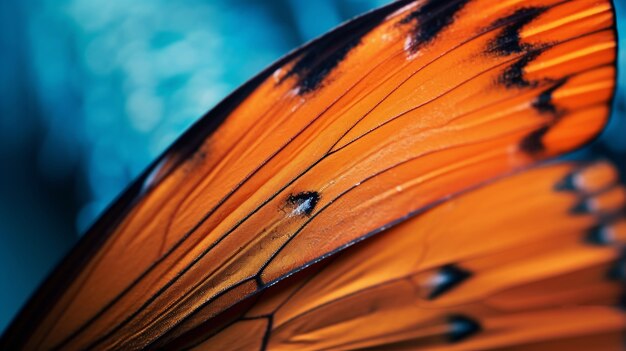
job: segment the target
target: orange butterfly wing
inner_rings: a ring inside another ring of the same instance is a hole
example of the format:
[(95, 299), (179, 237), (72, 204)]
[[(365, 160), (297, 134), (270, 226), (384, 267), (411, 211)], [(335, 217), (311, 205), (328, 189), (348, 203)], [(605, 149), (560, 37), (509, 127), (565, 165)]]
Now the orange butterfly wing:
[(428, 1), (400, 1), (364, 16), (290, 54), (237, 91), (186, 133), (99, 221), (39, 291), (6, 334), (0, 345), (10, 348), (145, 348), (167, 335), (183, 335), (245, 298), (309, 265), (463, 191), (546, 158), (571, 150), (592, 139), (605, 125), (615, 82), (615, 44), (613, 12), (609, 0), (588, 1), (510, 0), (495, 3), (485, 0)]
[[(488, 350), (516, 347), (526, 349), (589, 350), (589, 342), (593, 342), (591, 349), (622, 350), (621, 336), (626, 326), (626, 315), (617, 308), (623, 293), (622, 282), (610, 274), (620, 263), (620, 245), (626, 244), (626, 220), (619, 215), (626, 204), (626, 189), (617, 183), (616, 171), (608, 163), (582, 164), (566, 163), (546, 166), (503, 179), (452, 199), (349, 249), (267, 290), (232, 321), (216, 327), (213, 331), (204, 329), (200, 335), (191, 332), (178, 339), (178, 348), (231, 350), (262, 349), (261, 345), (273, 350), (362, 349)], [(582, 186), (569, 188), (562, 186), (576, 176)], [(218, 316), (225, 322), (228, 316)]]

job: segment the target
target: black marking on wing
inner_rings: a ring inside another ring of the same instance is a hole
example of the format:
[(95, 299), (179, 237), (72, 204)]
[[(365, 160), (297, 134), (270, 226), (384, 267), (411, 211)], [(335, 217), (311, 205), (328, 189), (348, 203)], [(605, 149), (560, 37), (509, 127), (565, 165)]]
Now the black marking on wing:
[(554, 126), (565, 112), (559, 110), (553, 102), (552, 98), (554, 92), (566, 83), (568, 78), (564, 78), (559, 80), (547, 89), (540, 93), (539, 95), (532, 104), (532, 107), (542, 114), (548, 114), (552, 116), (552, 119), (549, 124), (538, 129), (528, 134), (520, 143), (520, 149), (528, 154), (533, 155), (543, 152), (545, 149), (542, 139), (552, 126)]
[(623, 293), (619, 299), (617, 306), (619, 309), (625, 312), (626, 312), (626, 293)]
[(462, 341), (481, 331), (482, 329), (481, 325), (475, 320), (463, 315), (454, 315), (447, 318), (450, 325), (450, 330), (448, 336), (449, 341), (453, 343)]
[(299, 95), (304, 95), (316, 90), (326, 78), (345, 58), (349, 52), (361, 43), (362, 38), (379, 25), (390, 14), (408, 2), (406, 1), (400, 1), (396, 3), (379, 10), (370, 13), (331, 32), (312, 43), (306, 47), (298, 58), (293, 66), (281, 80), (281, 83), (288, 78), (293, 76), (297, 77), (297, 85)]
[(415, 23), (416, 24), (412, 31), (410, 41), (409, 51), (413, 53), (417, 52), (421, 47), (431, 42), (446, 28), (454, 22), (456, 14), (470, 1), (468, 0), (445, 1), (437, 0), (427, 0), (424, 4), (401, 20), (401, 24)]
[(472, 273), (457, 266), (453, 264), (449, 264), (441, 268), (439, 272), (437, 272), (437, 278), (439, 278), (439, 282), (437, 284), (428, 296), (428, 299), (434, 299), (457, 286), (467, 279), (471, 277)]
[(545, 150), (545, 146), (542, 139), (549, 130), (551, 126), (544, 126), (530, 133), (520, 141), (520, 149), (528, 154), (533, 155), (539, 154)]
[(535, 49), (527, 52), (523, 55), (515, 62), (507, 68), (499, 78), (498, 82), (508, 88), (520, 88), (533, 87), (537, 86), (538, 82), (527, 80), (524, 76), (524, 70), (526, 66), (537, 58), (542, 53), (543, 49)]
[(557, 115), (558, 111), (557, 107), (553, 104), (553, 93), (567, 82), (568, 78), (564, 78), (559, 80), (553, 85), (549, 88), (542, 92), (533, 103), (532, 105), (537, 111), (541, 113), (548, 114)]
[(623, 249), (621, 254), (619, 258), (610, 269), (608, 273), (608, 279), (615, 281), (626, 281), (626, 249)]
[(611, 244), (611, 240), (606, 231), (605, 227), (601, 225), (595, 226), (589, 229), (585, 238), (586, 242), (594, 245), (603, 246)]
[(521, 42), (521, 30), (547, 10), (549, 8), (543, 7), (529, 7), (520, 9), (508, 16), (497, 20), (491, 24), (491, 28), (501, 27), (503, 23), (509, 23), (501, 31), (488, 45), (486, 49), (487, 54), (501, 56), (507, 56), (517, 54), (523, 54), (518, 60), (506, 69), (499, 79), (498, 83), (502, 84), (508, 88), (518, 87), (516, 88), (534, 87), (539, 83), (532, 81), (528, 81), (524, 76), (524, 70), (526, 66), (534, 60), (541, 54), (543, 47), (539, 45), (533, 45)]
[(521, 42), (520, 33), (524, 26), (530, 23), (538, 17), (548, 9), (547, 7), (530, 7), (519, 9), (509, 16), (496, 20), (492, 25), (492, 27), (496, 27), (500, 26), (504, 23), (511, 23), (505, 27), (496, 38), (489, 43), (487, 52), (501, 56), (507, 56), (513, 54), (525, 52), (532, 49), (532, 45)]
[(576, 172), (573, 172), (568, 174), (560, 181), (554, 187), (555, 191), (562, 191), (575, 192), (578, 190), (576, 186), (575, 181)]
[(584, 198), (575, 205), (571, 208), (570, 207), (569, 213), (575, 215), (580, 215), (587, 214), (591, 213), (591, 209), (589, 205), (588, 204), (587, 199)]
[(317, 89), (321, 83), (330, 73), (345, 57), (350, 51), (360, 43), (361, 37), (367, 33), (367, 31), (363, 31), (340, 43), (336, 43), (331, 41), (323, 41), (312, 47), (304, 53), (289, 72), (285, 76), (285, 78), (295, 75), (298, 77), (298, 91), (299, 95), (303, 95)]
[(305, 191), (294, 195), (294, 194), (289, 195), (287, 199), (287, 203), (293, 210), (292, 214), (310, 216), (314, 210), (320, 199), (320, 194), (315, 191)]

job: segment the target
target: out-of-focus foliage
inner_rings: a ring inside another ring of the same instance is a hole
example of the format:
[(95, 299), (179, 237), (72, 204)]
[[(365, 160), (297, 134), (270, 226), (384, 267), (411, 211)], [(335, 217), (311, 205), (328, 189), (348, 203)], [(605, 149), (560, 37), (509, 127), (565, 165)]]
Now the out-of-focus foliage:
[[(239, 85), (286, 52), (355, 15), (385, 4), (385, 0), (175, 0), (2, 0), (0, 4), (0, 171), (0, 286), (0, 331), (4, 328), (19, 307), (54, 264), (107, 205), (157, 156), (187, 127)], [(626, 151), (626, 138), (620, 137), (626, 129), (626, 95), (622, 85), (617, 102), (617, 110), (605, 138), (616, 153)], [(616, 0), (620, 17), (626, 18), (626, 4)], [(626, 69), (620, 69), (620, 83), (626, 82)], [(626, 67), (626, 52), (621, 52), (621, 66)], [(626, 32), (625, 21), (620, 21), (621, 33)], [(622, 47), (626, 47), (625, 33), (621, 38)]]

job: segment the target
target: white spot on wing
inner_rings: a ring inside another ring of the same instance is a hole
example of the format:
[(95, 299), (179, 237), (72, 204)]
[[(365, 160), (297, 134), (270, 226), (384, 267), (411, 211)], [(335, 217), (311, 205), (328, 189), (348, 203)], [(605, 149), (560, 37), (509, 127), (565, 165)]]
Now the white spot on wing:
[(291, 217), (304, 215), (305, 214), (309, 211), (311, 210), (312, 204), (311, 205), (312, 199), (310, 198), (305, 200), (295, 208), (294, 208), (289, 216)]
[(415, 52), (413, 52), (414, 41), (412, 37), (411, 36), (407, 36), (404, 43), (404, 50), (407, 55), (407, 60), (412, 60), (419, 56), (421, 54), (419, 50)]
[(275, 70), (273, 74), (273, 78), (275, 82), (275, 83), (279, 83), (282, 76), (282, 72), (283, 72), (282, 68), (279, 68)]

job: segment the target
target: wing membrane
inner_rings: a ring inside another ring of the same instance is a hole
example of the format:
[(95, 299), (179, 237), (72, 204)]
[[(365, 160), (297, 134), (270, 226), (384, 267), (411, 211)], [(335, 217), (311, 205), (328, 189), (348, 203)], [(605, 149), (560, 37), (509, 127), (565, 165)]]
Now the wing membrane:
[[(611, 270), (620, 261), (620, 247), (624, 242), (622, 230), (624, 200), (615, 202), (604, 211), (573, 211), (581, 201), (594, 201), (616, 190), (625, 191), (610, 175), (615, 173), (604, 162), (585, 166), (569, 163), (546, 166), (504, 179), (459, 196), (351, 248), (266, 291), (236, 321), (209, 338), (204, 337), (191, 344), (197, 349), (211, 349), (221, 344), (225, 350), (238, 348), (243, 341), (235, 330), (252, 321), (266, 321), (266, 329), (253, 340), (264, 340), (267, 348), (276, 350), (369, 349), (485, 350), (520, 347), (539, 348), (560, 343), (566, 345), (582, 336), (594, 340), (601, 336), (611, 340), (607, 349), (621, 349), (622, 344), (611, 335), (620, 333), (626, 325), (626, 316), (618, 307), (623, 291), (623, 282), (610, 277)], [(589, 179), (594, 171), (601, 171), (606, 177), (600, 192), (587, 193), (583, 189), (558, 190), (562, 180), (572, 176)], [(616, 242), (599, 245), (587, 239), (598, 226), (622, 235)], [(587, 341), (569, 349), (585, 349)]]

